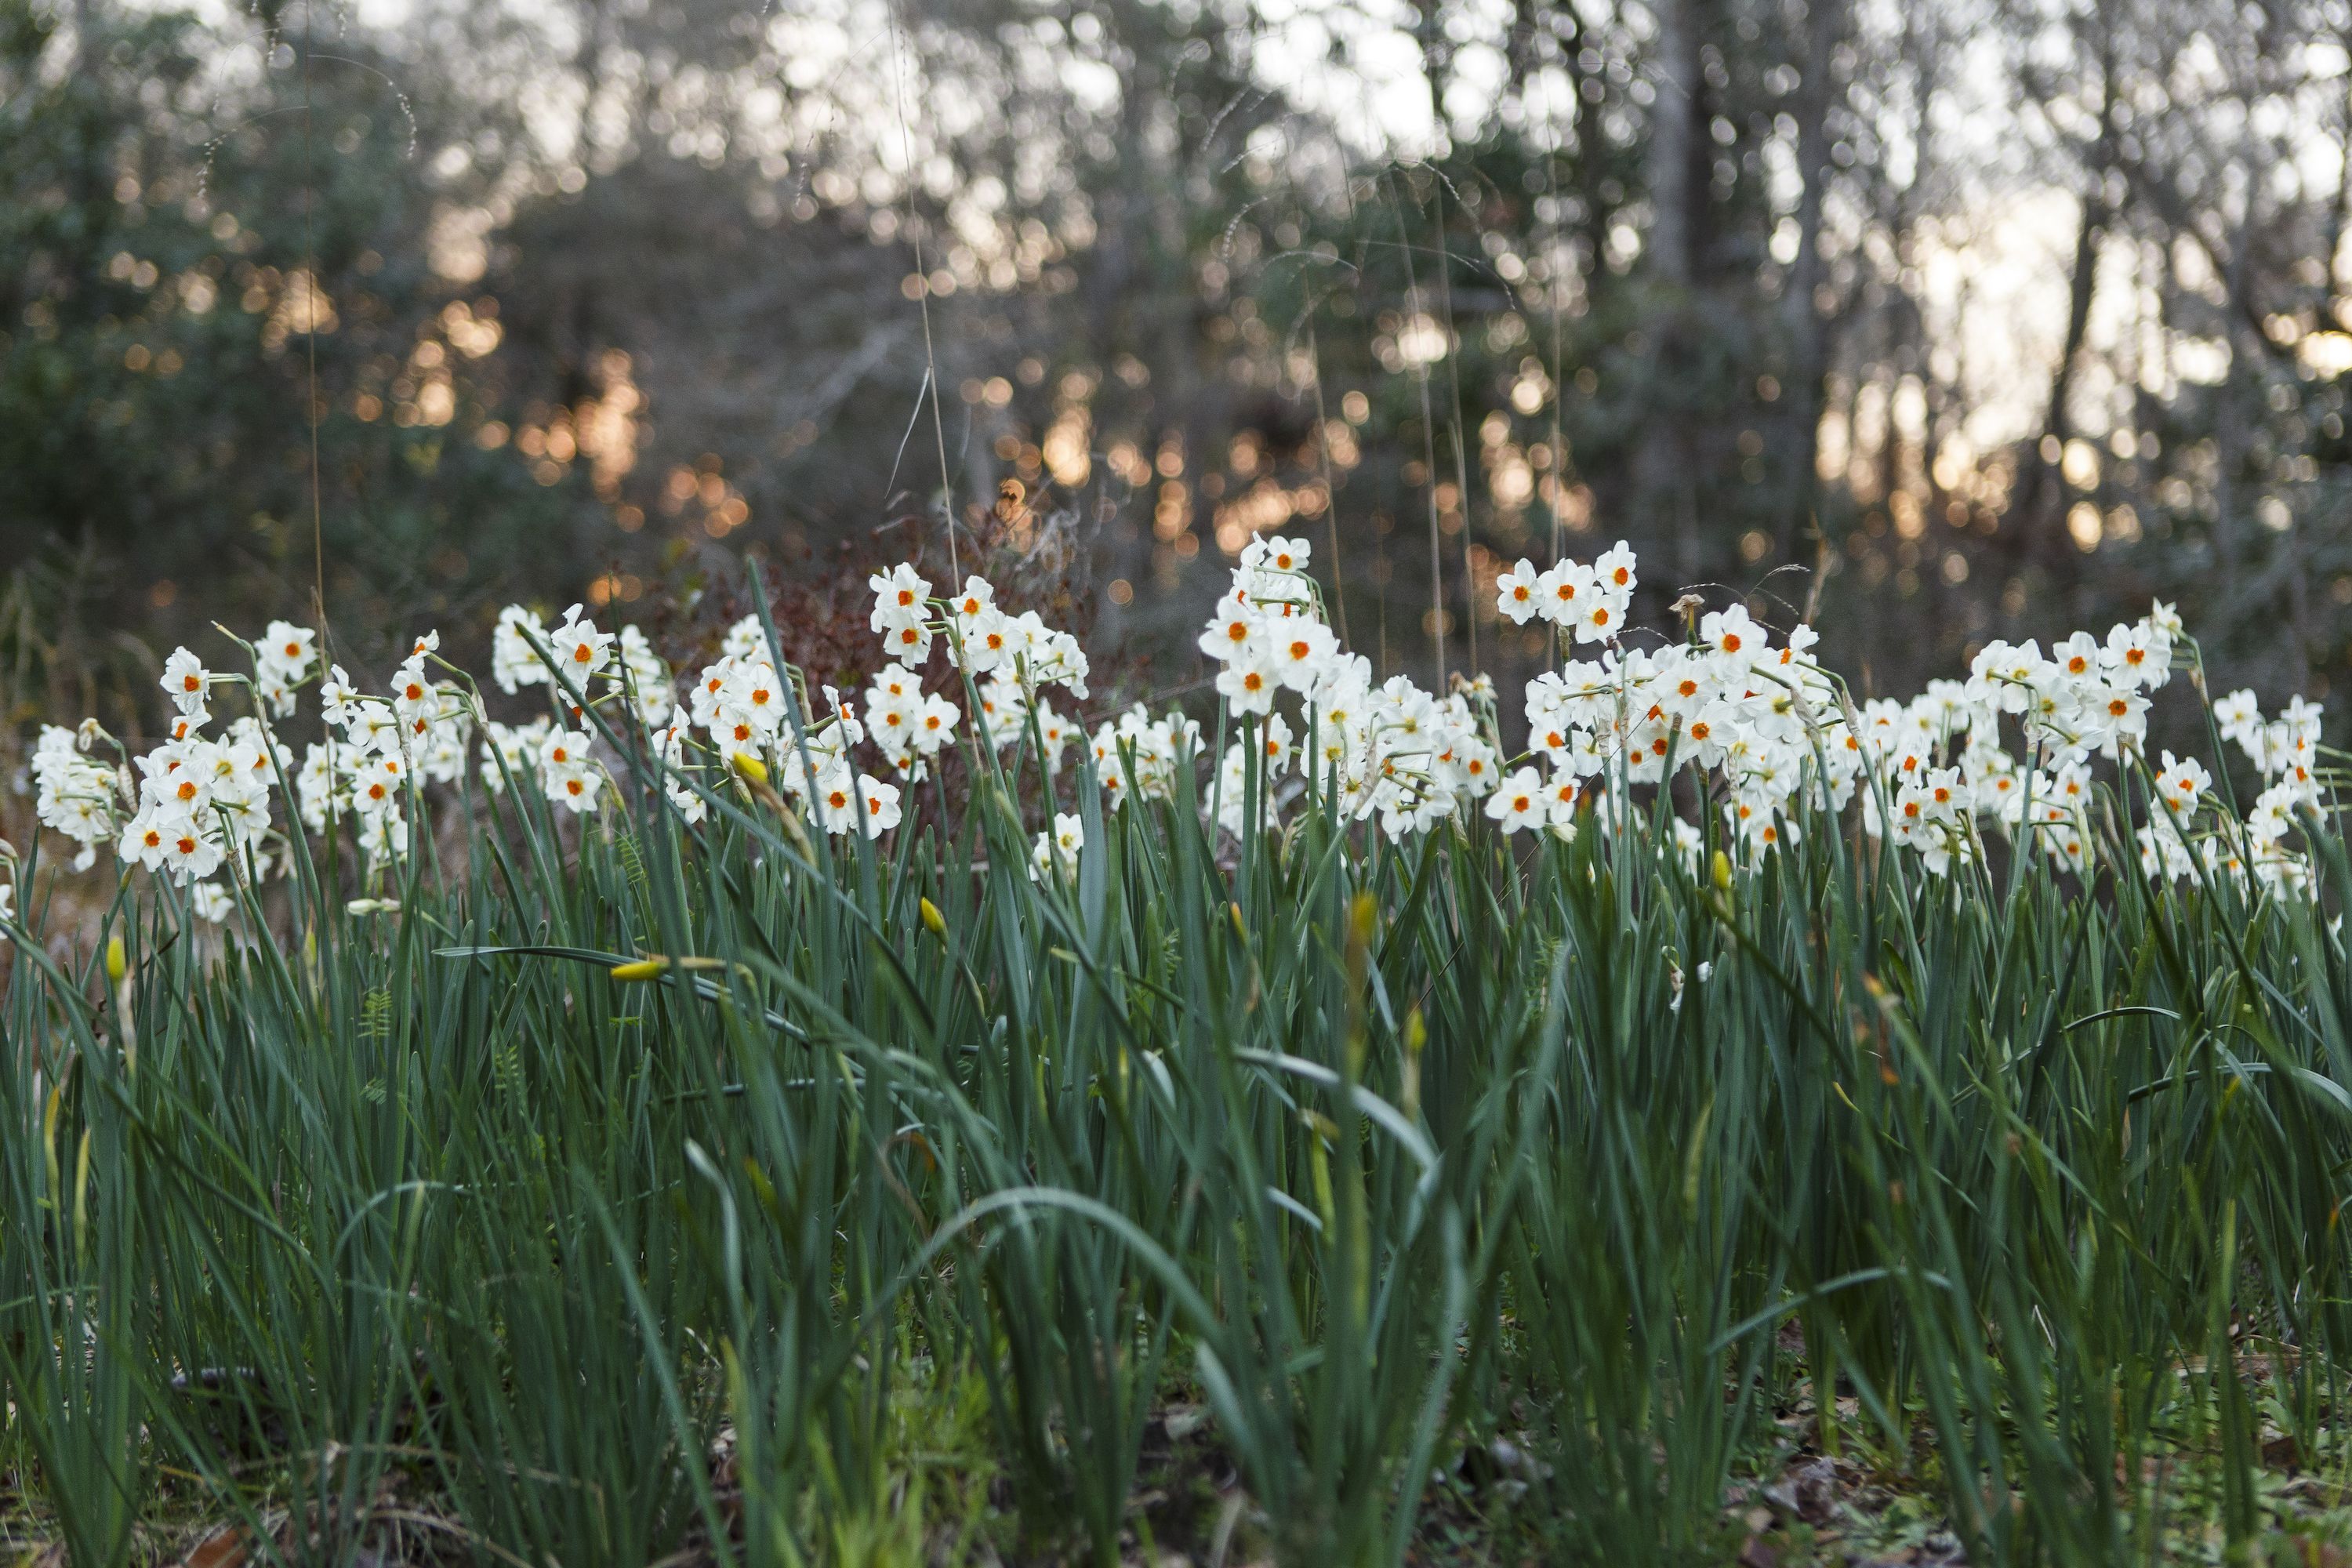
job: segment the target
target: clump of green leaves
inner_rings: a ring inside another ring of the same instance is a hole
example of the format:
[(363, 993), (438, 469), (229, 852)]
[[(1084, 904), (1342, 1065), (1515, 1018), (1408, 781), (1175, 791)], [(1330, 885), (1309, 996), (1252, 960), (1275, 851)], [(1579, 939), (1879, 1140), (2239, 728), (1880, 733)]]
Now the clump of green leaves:
[[(2294, 1511), (2283, 1470), (2341, 1485), (2338, 1349), (2351, 1330), (2338, 1210), (2352, 1154), (2352, 972), (2333, 916), (2352, 892), (2341, 837), (2316, 833), (2316, 898), (2103, 879), (2084, 893), (2033, 858), (1923, 884), (1830, 821), (1719, 882), (1634, 819), (1518, 851), (1474, 823), (1395, 844), (1308, 803), (1227, 856), (1189, 795), (1104, 812), (1090, 775), (1047, 782), (1018, 749), (952, 826), (830, 843), (789, 831), (749, 787), (717, 790), (690, 827), (648, 769), (585, 828), (510, 791), (454, 862), (422, 837), (399, 886), (356, 914), (336, 895), (333, 858), (299, 859), (283, 908), (249, 901), (228, 935), (205, 934), (168, 890), (124, 887), (92, 947), (53, 958), (36, 908), (15, 928), (0, 1083), (0, 1351), (12, 1440), (76, 1564), (128, 1563), (198, 1520), (259, 1556), (314, 1563), (456, 1547), (500, 1563), (915, 1561), (969, 1551), (1119, 1563), (1145, 1549), (1398, 1563), (1433, 1531), (1526, 1531), (1570, 1560), (1686, 1563), (1766, 1531), (1794, 1546), (1836, 1521), (1761, 1503), (1793, 1455), (1885, 1477), (1973, 1562), (2115, 1562), (2194, 1538), (2247, 1551)], [(1061, 789), (1084, 820), (1075, 867), (1033, 878), (1020, 800)]]

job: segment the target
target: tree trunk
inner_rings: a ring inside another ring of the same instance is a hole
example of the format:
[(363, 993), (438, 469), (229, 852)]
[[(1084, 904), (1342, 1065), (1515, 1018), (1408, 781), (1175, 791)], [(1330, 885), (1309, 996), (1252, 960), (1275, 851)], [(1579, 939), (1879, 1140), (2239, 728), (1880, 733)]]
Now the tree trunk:
[(1690, 421), (1678, 407), (1691, 373), (1692, 306), (1696, 269), (1697, 218), (1706, 198), (1703, 73), (1698, 0), (1657, 0), (1653, 102), (1645, 174), (1653, 220), (1643, 245), (1650, 297), (1644, 322), (1653, 357), (1647, 417), (1635, 461), (1638, 515), (1646, 525), (1664, 524), (1674, 541), (1675, 570), (1685, 584), (1703, 574), (1694, 478), (1696, 449)]
[(1781, 310), (1789, 355), (1781, 447), (1789, 466), (1788, 489), (1779, 542), (1780, 559), (1790, 560), (1799, 539), (1811, 528), (1819, 498), (1819, 433), (1830, 347), (1830, 321), (1815, 301), (1822, 278), (1820, 252), (1824, 189), (1832, 169), (1828, 121), (1832, 99), (1832, 58), (1846, 20), (1846, 0), (1811, 0), (1804, 12), (1802, 77), (1794, 111), (1798, 123), (1798, 157), (1801, 186), (1795, 216), (1799, 232), (1798, 251), (1790, 267)]
[(2111, 216), (2105, 189), (2114, 160), (2116, 135), (2114, 36), (2106, 5), (2098, 6), (2092, 24), (2099, 28), (2100, 96), (2099, 126), (2084, 189), (2070, 278), (2067, 326), (2047, 398), (2043, 433), (2030, 458), (2032, 475), (2020, 516), (2033, 533), (2032, 553), (2058, 577), (2075, 577), (2078, 551), (2065, 533), (2067, 506), (2061, 464), (2073, 430), (2070, 402), (2075, 365), (2084, 346), (2095, 290), (2098, 247)]

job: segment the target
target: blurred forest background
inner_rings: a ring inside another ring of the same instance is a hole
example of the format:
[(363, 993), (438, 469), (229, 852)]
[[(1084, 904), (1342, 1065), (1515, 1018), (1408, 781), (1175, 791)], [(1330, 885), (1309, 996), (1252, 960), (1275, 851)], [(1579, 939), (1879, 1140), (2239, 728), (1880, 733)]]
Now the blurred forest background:
[(1253, 530), (1306, 537), (1357, 646), (1395, 669), (1478, 664), (1523, 679), (1540, 643), (1492, 614), (1496, 571), (1628, 538), (1643, 554), (1651, 619), (1690, 584), (1786, 623), (1817, 594), (1830, 655), (1871, 691), (1907, 693), (1991, 637), (2049, 637), (2176, 599), (2229, 680), (2321, 694), (2352, 674), (2348, 0), (370, 0), (330, 5), (0, 0), (0, 639), (21, 696), (48, 689), (76, 710), (148, 686), (161, 650), (325, 600), (338, 657), (373, 670), (425, 624), (478, 645), (499, 603), (589, 601), (679, 627), (752, 549), (803, 584), (990, 504), (1009, 476), (1078, 557), (1079, 613), (1163, 689), (1191, 677), (1190, 632)]

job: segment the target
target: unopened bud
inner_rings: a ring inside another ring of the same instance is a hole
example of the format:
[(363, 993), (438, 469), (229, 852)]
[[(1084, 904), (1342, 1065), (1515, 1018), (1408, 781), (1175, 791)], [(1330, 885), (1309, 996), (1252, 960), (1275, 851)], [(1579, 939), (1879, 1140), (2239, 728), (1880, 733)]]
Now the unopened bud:
[(655, 979), (667, 971), (671, 962), (666, 957), (655, 956), (614, 965), (610, 972), (611, 979), (622, 982), (638, 982)]
[(1717, 849), (1712, 856), (1712, 875), (1715, 885), (1718, 890), (1728, 893), (1733, 886), (1732, 868), (1730, 859), (1723, 850)]
[(919, 899), (919, 913), (922, 925), (931, 935), (943, 941), (947, 938), (947, 925), (942, 913), (935, 904), (926, 897)]
[(769, 782), (769, 771), (764, 762), (750, 752), (737, 750), (731, 760), (735, 770), (753, 784), (763, 784)]
[(108, 942), (105, 960), (106, 971), (110, 983), (120, 983), (127, 972), (127, 951), (123, 937), (118, 933), (110, 936)]

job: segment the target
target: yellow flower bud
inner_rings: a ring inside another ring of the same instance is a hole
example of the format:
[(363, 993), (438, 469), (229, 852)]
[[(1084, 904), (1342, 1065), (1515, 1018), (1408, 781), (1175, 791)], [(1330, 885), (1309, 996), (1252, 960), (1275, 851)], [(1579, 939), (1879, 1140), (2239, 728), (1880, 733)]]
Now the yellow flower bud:
[(732, 763), (737, 772), (754, 784), (765, 784), (769, 779), (769, 771), (764, 762), (748, 751), (737, 751), (732, 757)]
[(669, 967), (670, 962), (667, 957), (656, 956), (614, 965), (609, 973), (614, 981), (628, 982), (648, 981), (658, 977)]
[(127, 951), (123, 937), (119, 933), (110, 936), (105, 957), (106, 970), (110, 982), (119, 984), (127, 973)]
[(1733, 883), (1731, 862), (1725, 852), (1719, 849), (1714, 852), (1712, 862), (1712, 873), (1714, 883), (1718, 889), (1727, 893), (1731, 889)]
[(924, 928), (935, 937), (942, 941), (946, 939), (948, 928), (941, 911), (927, 897), (919, 899), (920, 919)]

